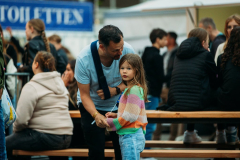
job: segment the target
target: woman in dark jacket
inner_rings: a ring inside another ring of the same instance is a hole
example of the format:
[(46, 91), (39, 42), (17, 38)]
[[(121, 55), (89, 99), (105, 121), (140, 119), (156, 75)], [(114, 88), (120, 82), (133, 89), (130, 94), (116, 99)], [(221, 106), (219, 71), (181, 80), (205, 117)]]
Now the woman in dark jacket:
[[(239, 84), (240, 76), (240, 27), (237, 27), (232, 30), (226, 47), (224, 51), (223, 55), (219, 55), (217, 62), (217, 66), (219, 73), (218, 75), (219, 79), (220, 88), (218, 89), (217, 96), (219, 106), (221, 110), (228, 111), (240, 111), (240, 82)], [(237, 134), (236, 124), (227, 124), (227, 129), (225, 133), (225, 128), (224, 124), (218, 124), (218, 130), (216, 134), (217, 136), (217, 143), (226, 143), (234, 144), (238, 141)]]
[[(180, 46), (175, 58), (169, 94), (168, 97), (168, 111), (196, 111), (207, 110), (205, 109), (211, 106), (213, 90), (217, 88), (217, 69), (213, 58), (211, 54), (208, 50), (208, 35), (205, 30), (200, 28), (192, 29), (188, 35), (188, 39), (184, 40)], [(184, 143), (193, 143), (200, 142), (201, 139), (194, 130), (194, 124), (188, 124), (187, 129), (184, 134)]]
[(26, 37), (29, 42), (26, 44), (24, 50), (25, 52), (22, 59), (23, 63), (23, 66), (20, 68), (18, 68), (18, 72), (27, 72), (31, 74), (31, 78), (34, 75), (32, 69), (32, 64), (36, 55), (38, 52), (39, 51), (45, 51), (50, 52), (54, 57), (56, 61), (57, 55), (56, 50), (54, 46), (51, 44), (49, 44), (46, 38), (45, 31), (45, 26), (44, 22), (40, 19), (31, 19), (26, 25)]

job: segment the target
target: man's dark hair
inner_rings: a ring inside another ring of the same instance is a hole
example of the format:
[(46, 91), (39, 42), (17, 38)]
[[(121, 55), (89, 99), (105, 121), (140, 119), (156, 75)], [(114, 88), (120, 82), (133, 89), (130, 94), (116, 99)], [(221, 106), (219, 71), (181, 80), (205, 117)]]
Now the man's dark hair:
[(118, 43), (122, 40), (120, 39), (123, 38), (123, 34), (119, 28), (115, 26), (111, 25), (107, 25), (103, 27), (99, 32), (98, 39), (99, 39), (99, 43), (102, 44), (107, 47), (108, 46), (109, 46), (110, 41), (113, 41), (114, 43)]
[(167, 34), (176, 41), (176, 40), (178, 36), (175, 32), (168, 32)]
[(150, 34), (150, 39), (153, 45), (153, 43), (155, 43), (157, 38), (160, 38), (161, 39), (165, 36), (167, 36), (167, 33), (163, 30), (159, 28), (156, 28), (155, 30), (154, 28)]

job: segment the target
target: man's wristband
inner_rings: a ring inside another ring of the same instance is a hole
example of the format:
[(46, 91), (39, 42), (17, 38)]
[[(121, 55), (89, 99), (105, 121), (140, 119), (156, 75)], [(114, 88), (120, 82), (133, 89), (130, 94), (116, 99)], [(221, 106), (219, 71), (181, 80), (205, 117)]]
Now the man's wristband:
[(95, 112), (92, 116), (94, 120), (95, 118), (99, 112), (97, 112), (99, 111)]
[(117, 95), (120, 94), (121, 91), (119, 87), (115, 87), (116, 89)]

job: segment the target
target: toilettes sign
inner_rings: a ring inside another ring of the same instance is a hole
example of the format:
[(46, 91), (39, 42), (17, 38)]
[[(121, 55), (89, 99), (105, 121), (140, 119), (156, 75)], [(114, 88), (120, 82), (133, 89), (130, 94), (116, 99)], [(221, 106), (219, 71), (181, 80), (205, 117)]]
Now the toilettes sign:
[(78, 31), (92, 31), (93, 19), (93, 7), (92, 3), (88, 2), (77, 2), (43, 1), (24, 1), (0, 0), (0, 23), (2, 26), (4, 28), (8, 26), (12, 27), (14, 29), (24, 29), (27, 22), (31, 19), (35, 18), (39, 18), (43, 20), (45, 24), (47, 30), (55, 30)]

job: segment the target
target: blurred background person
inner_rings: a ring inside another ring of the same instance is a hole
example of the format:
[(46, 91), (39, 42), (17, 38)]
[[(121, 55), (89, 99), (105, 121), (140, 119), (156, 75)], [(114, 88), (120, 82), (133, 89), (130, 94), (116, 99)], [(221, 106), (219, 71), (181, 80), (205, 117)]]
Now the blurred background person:
[(67, 53), (66, 53), (64, 49), (62, 49), (61, 41), (61, 37), (55, 34), (53, 35), (49, 37), (48, 36), (48, 41), (52, 44), (53, 44), (57, 52), (58, 66), (57, 65), (58, 71), (62, 74), (63, 74), (65, 70), (68, 63)]
[[(15, 50), (14, 47), (5, 41), (4, 38), (2, 38), (3, 46), (4, 65), (4, 69), (5, 73), (13, 73), (17, 72), (17, 68), (16, 67), (17, 63), (15, 63), (13, 57), (17, 60), (17, 55)], [(5, 86), (8, 92), (9, 96), (14, 104), (15, 100), (16, 102), (16, 97), (14, 97), (16, 89), (15, 86), (15, 77), (13, 76), (6, 76), (5, 74)], [(0, 26), (0, 31), (1, 37), (4, 37), (3, 32), (1, 25)], [(7, 131), (6, 133), (8, 136), (8, 130), (5, 131)]]
[[(216, 105), (213, 100), (213, 92), (217, 89), (218, 85), (217, 80), (217, 69), (214, 60), (212, 56), (208, 50), (208, 42), (209, 38), (205, 29), (197, 28), (190, 31), (188, 35), (188, 39), (184, 40), (181, 44), (179, 48), (175, 58), (173, 71), (172, 73), (171, 84), (168, 96), (168, 106), (167, 111), (198, 111), (207, 110), (211, 108)], [(187, 125), (187, 129), (184, 133), (184, 143), (194, 143), (201, 142), (201, 139), (198, 135), (196, 130), (194, 130), (194, 124), (190, 123)]]
[(2, 39), (3, 37), (1, 33), (0, 35), (0, 68), (1, 66), (0, 71), (0, 159), (4, 160), (8, 157), (6, 157), (5, 138), (5, 122), (3, 114), (3, 110), (1, 104), (2, 100), (1, 99), (3, 91), (5, 80), (4, 69), (4, 65), (3, 48), (3, 44)]
[[(175, 56), (177, 52), (178, 48), (178, 45), (176, 41), (177, 37), (177, 34), (174, 32), (168, 32), (167, 35), (167, 43), (166, 48), (167, 46), (167, 50), (163, 55), (163, 59), (164, 77), (164, 81), (162, 90), (161, 95), (162, 103), (161, 101), (160, 105), (165, 104), (167, 103), (169, 88), (170, 88), (170, 84), (173, 67)], [(170, 131), (170, 135), (169, 140), (175, 140), (178, 130), (178, 124), (171, 124)], [(157, 124), (157, 127), (153, 135), (153, 139), (155, 140), (159, 140), (161, 135), (161, 124)]]
[[(75, 78), (74, 79), (74, 75), (76, 60), (71, 60), (67, 65), (66, 69), (62, 76), (62, 79), (64, 83), (68, 90), (69, 94), (69, 110), (78, 110), (77, 101), (77, 90), (78, 92), (77, 82)], [(81, 128), (81, 124), (82, 123), (73, 121), (73, 126), (74, 124), (72, 139), (70, 146), (70, 148), (80, 148), (84, 146), (82, 145), (86, 145), (84, 138), (83, 132)], [(72, 157), (73, 160), (87, 160), (87, 157)], [(68, 160), (67, 156), (65, 159)]]
[[(18, 72), (26, 72), (30, 73), (30, 77), (32, 77), (34, 75), (32, 69), (32, 64), (35, 57), (39, 50), (40, 51), (46, 51), (50, 53), (54, 56), (55, 60), (57, 60), (57, 53), (55, 47), (51, 44), (48, 43), (45, 33), (45, 26), (44, 22), (40, 19), (31, 19), (31, 20), (27, 22), (26, 27), (25, 34), (26, 32), (26, 38), (29, 42), (25, 45), (23, 59), (22, 57), (23, 66), (19, 68), (18, 67)], [(24, 80), (23, 85), (26, 83), (26, 80)]]
[[(240, 111), (240, 98), (239, 100), (240, 94), (240, 85), (239, 81), (240, 77), (240, 27), (238, 26), (233, 29), (232, 30), (230, 36), (229, 36), (227, 44), (223, 54), (218, 56), (217, 64), (218, 72), (218, 76), (220, 87), (218, 90), (217, 95), (219, 108), (224, 111)], [(217, 143), (226, 143), (235, 145), (239, 140), (237, 134), (237, 124), (227, 124), (227, 127), (225, 131), (225, 124), (218, 124), (217, 127), (218, 129), (216, 133), (217, 140)]]
[[(160, 96), (164, 79), (163, 62), (163, 58), (160, 54), (160, 48), (162, 48), (166, 46), (167, 42), (167, 33), (163, 30), (159, 28), (157, 28), (152, 30), (149, 36), (152, 46), (146, 47), (142, 56), (142, 59), (146, 75), (146, 79), (148, 83), (148, 90), (149, 88), (148, 95), (148, 100), (151, 102), (146, 103), (145, 106), (146, 110), (156, 110), (159, 104), (160, 100)], [(148, 123), (146, 127), (146, 132), (145, 136), (146, 140), (152, 140), (152, 137), (153, 133), (156, 129), (156, 124), (154, 123)]]
[(220, 44), (226, 41), (226, 38), (224, 34), (217, 29), (215, 24), (212, 18), (207, 17), (202, 19), (199, 22), (199, 27), (205, 29), (207, 32), (209, 36), (210, 41), (209, 44), (209, 48), (211, 53), (214, 59), (218, 46), (220, 45)]
[(12, 58), (13, 62), (15, 67), (17, 67), (17, 53), (13, 46), (6, 41), (5, 40), (3, 35), (3, 31), (1, 25), (0, 26), (0, 33), (3, 38), (2, 37), (3, 45), (3, 52)]
[(10, 41), (9, 42), (13, 44), (17, 49), (18, 53), (21, 53), (21, 55), (24, 55), (24, 48), (20, 45), (19, 40), (18, 40), (13, 36), (11, 27), (8, 26), (6, 29), (7, 33), (8, 32), (10, 36)]
[(215, 57), (215, 59), (214, 59), (216, 64), (217, 64), (217, 60), (219, 55), (224, 53), (224, 51), (227, 45), (228, 40), (230, 36), (232, 29), (238, 26), (240, 26), (240, 15), (236, 14), (235, 14), (233, 15), (232, 15), (226, 19), (225, 23), (224, 32), (226, 36), (226, 41), (218, 46)]
[(62, 49), (64, 50), (67, 55), (68, 60), (74, 60), (75, 59), (73, 55), (69, 50), (69, 49), (62, 45)]

